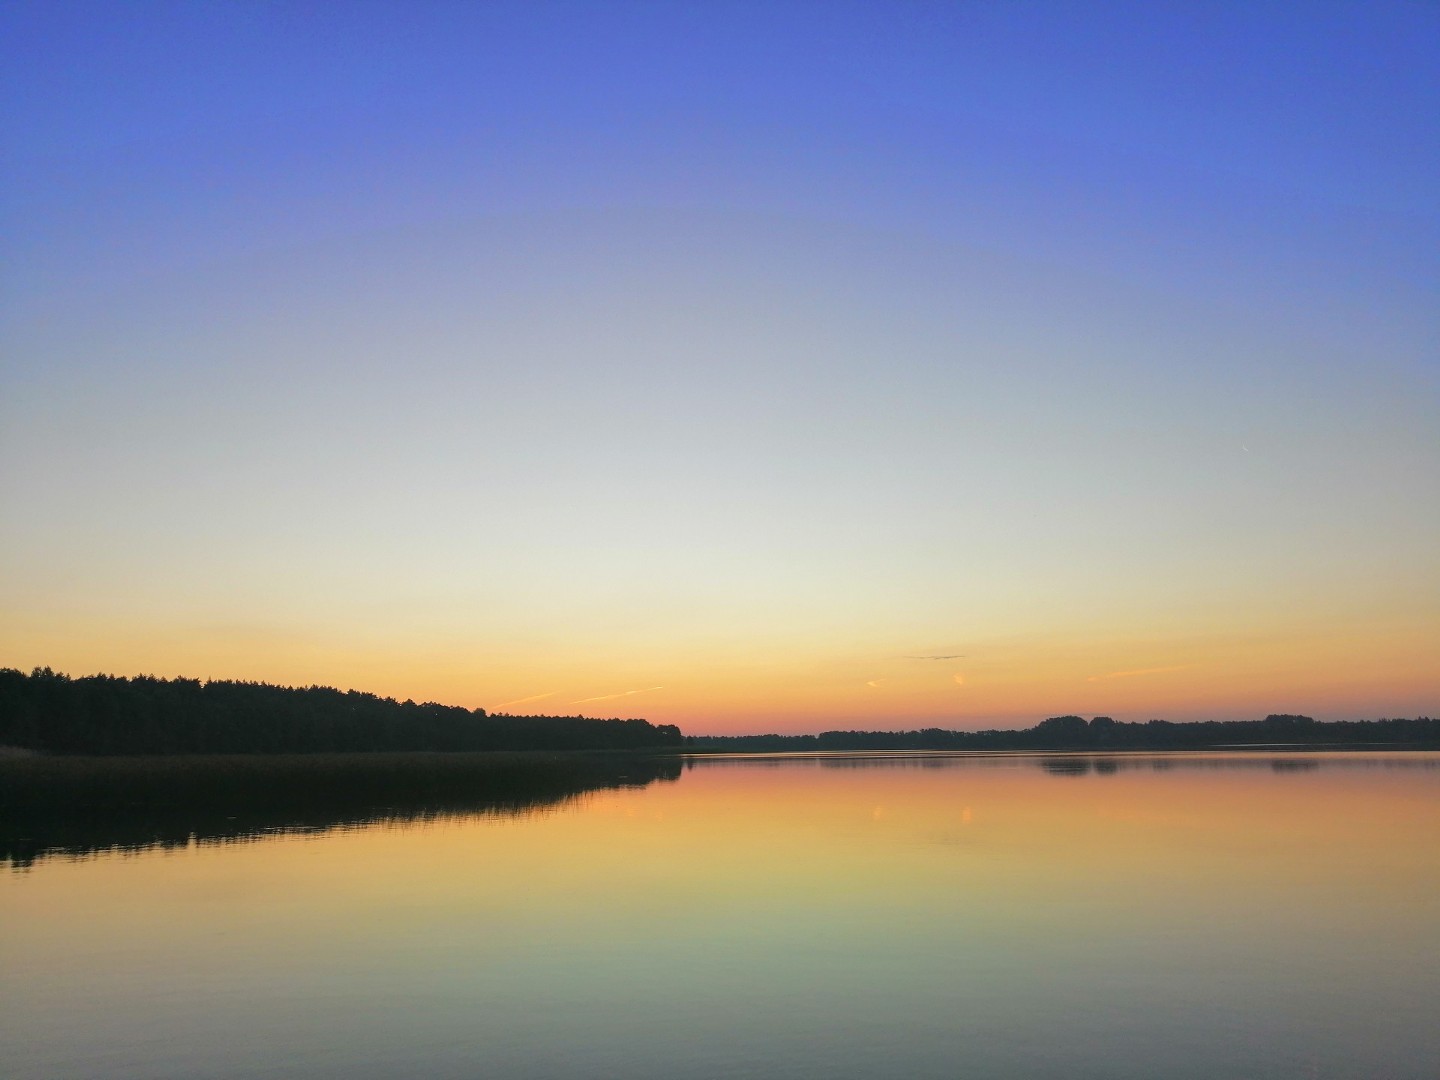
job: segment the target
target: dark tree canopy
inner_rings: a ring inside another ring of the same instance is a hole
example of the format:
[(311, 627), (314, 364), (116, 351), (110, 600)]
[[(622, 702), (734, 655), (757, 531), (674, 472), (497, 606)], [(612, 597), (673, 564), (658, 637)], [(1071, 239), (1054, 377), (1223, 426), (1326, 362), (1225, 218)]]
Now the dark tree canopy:
[(74, 678), (40, 667), (30, 673), (0, 667), (0, 744), (54, 754), (264, 754), (374, 751), (603, 750), (658, 749), (716, 751), (1174, 749), (1275, 745), (1440, 745), (1440, 720), (1425, 718), (1321, 723), (1305, 715), (1276, 713), (1258, 721), (1172, 723), (1161, 719), (1127, 724), (1107, 716), (1055, 715), (1026, 730), (957, 731), (937, 728), (903, 731), (829, 731), (816, 735), (684, 736), (676, 725), (656, 725), (642, 719), (593, 719), (576, 716), (512, 716), (428, 702), (422, 704), (320, 686), (290, 688), (265, 683), (100, 675)]
[(518, 717), (428, 702), (423, 704), (327, 687), (290, 688), (263, 683), (98, 675), (74, 679), (41, 667), (28, 675), (15, 669), (0, 669), (0, 744), (58, 754), (289, 753), (376, 751), (580, 750), (680, 747), (682, 735), (675, 725), (654, 725), (643, 719), (591, 719), (578, 716)]
[(686, 749), (743, 752), (889, 750), (1199, 749), (1247, 746), (1303, 745), (1308, 746), (1377, 745), (1440, 746), (1440, 720), (1427, 718), (1319, 723), (1308, 717), (1273, 714), (1262, 721), (1210, 721), (1186, 723), (1152, 720), (1141, 723), (1123, 723), (1102, 715), (1088, 722), (1076, 715), (1051, 717), (1025, 730), (958, 731), (935, 728), (905, 731), (827, 731), (818, 735), (686, 736)]

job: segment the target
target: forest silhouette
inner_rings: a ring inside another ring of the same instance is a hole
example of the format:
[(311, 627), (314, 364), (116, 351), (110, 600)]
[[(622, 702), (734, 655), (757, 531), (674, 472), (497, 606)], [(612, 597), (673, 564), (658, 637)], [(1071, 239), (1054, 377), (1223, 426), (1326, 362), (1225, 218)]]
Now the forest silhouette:
[(131, 755), (176, 754), (267, 754), (399, 751), (631, 750), (681, 747), (682, 737), (678, 726), (652, 724), (642, 719), (594, 719), (577, 716), (515, 716), (429, 702), (419, 704), (357, 691), (318, 686), (292, 688), (256, 682), (94, 675), (75, 679), (46, 667), (27, 673), (0, 668), (0, 744), (52, 754)]
[(368, 693), (317, 686), (294, 688), (256, 682), (95, 675), (76, 678), (41, 667), (27, 673), (0, 668), (0, 746), (52, 755), (285, 754), (378, 752), (563, 751), (779, 752), (867, 750), (1172, 750), (1262, 746), (1440, 746), (1440, 721), (1429, 717), (1323, 722), (1298, 714), (1272, 714), (1258, 721), (1121, 722), (1107, 716), (1054, 715), (1027, 729), (971, 731), (931, 728), (912, 730), (833, 730), (814, 735), (683, 735), (678, 726), (639, 719), (595, 719), (578, 716), (517, 716), (428, 702), (398, 701)]

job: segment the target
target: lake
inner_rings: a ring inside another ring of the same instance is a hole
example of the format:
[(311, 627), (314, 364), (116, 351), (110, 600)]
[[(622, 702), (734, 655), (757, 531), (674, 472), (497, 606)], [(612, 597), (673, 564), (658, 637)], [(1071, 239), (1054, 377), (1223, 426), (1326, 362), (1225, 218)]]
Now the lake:
[(1196, 1078), (1427, 1078), (1440, 1070), (1440, 753), (1244, 753), (1225, 754), (732, 756), (694, 759), (617, 786), (500, 807), (222, 830), (170, 831), (163, 846), (98, 837), (35, 848), (0, 871), (0, 1071), (12, 1078), (378, 1077), (595, 1078)]

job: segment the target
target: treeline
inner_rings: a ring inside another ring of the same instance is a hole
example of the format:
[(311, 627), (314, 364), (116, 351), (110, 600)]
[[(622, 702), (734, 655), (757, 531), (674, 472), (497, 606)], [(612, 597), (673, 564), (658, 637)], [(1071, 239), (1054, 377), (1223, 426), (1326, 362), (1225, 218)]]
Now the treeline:
[(906, 731), (828, 731), (817, 735), (689, 736), (684, 739), (685, 749), (695, 751), (768, 752), (880, 750), (1040, 750), (1063, 749), (1119, 750), (1134, 749), (1175, 750), (1254, 745), (1300, 745), (1304, 746), (1383, 745), (1440, 746), (1440, 719), (1427, 718), (1318, 722), (1304, 715), (1273, 714), (1260, 721), (1212, 721), (1180, 723), (1160, 720), (1126, 723), (1101, 715), (1088, 721), (1076, 715), (1051, 717), (1028, 729), (967, 732), (934, 728)]
[(428, 702), (423, 704), (327, 687), (292, 688), (254, 682), (98, 675), (74, 678), (40, 667), (29, 673), (0, 667), (0, 744), (52, 754), (110, 755), (365, 752), (383, 751), (620, 750), (681, 747), (682, 734), (675, 725), (654, 725), (643, 719), (593, 719), (576, 716), (513, 716)]
[(75, 678), (40, 667), (29, 673), (0, 667), (0, 745), (60, 755), (273, 754), (402, 751), (526, 751), (662, 749), (700, 751), (1187, 749), (1251, 745), (1440, 745), (1440, 720), (1429, 718), (1319, 722), (1303, 715), (1273, 714), (1260, 721), (1178, 723), (1160, 720), (1124, 724), (1109, 717), (1056, 716), (1025, 730), (958, 731), (935, 728), (906, 731), (829, 731), (816, 735), (684, 736), (676, 725), (656, 725), (642, 719), (594, 719), (577, 716), (515, 716), (316, 686), (296, 688), (253, 682), (97, 675)]

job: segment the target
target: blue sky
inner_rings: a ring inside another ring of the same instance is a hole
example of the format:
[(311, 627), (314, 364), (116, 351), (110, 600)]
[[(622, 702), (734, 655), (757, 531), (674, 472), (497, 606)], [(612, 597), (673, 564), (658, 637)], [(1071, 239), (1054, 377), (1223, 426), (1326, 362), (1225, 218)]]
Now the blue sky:
[[(656, 686), (643, 714), (697, 730), (927, 722), (974, 726), (1087, 708), (1123, 715), (1251, 715), (1274, 706), (1340, 716), (1433, 710), (1437, 673), (1440, 308), (1440, 16), (1431, 5), (381, 4), (20, 4), (2, 14), (0, 405), (0, 664), (331, 683), (478, 706), (547, 694), (536, 707)], [(965, 670), (915, 672), (905, 655), (963, 652)]]

